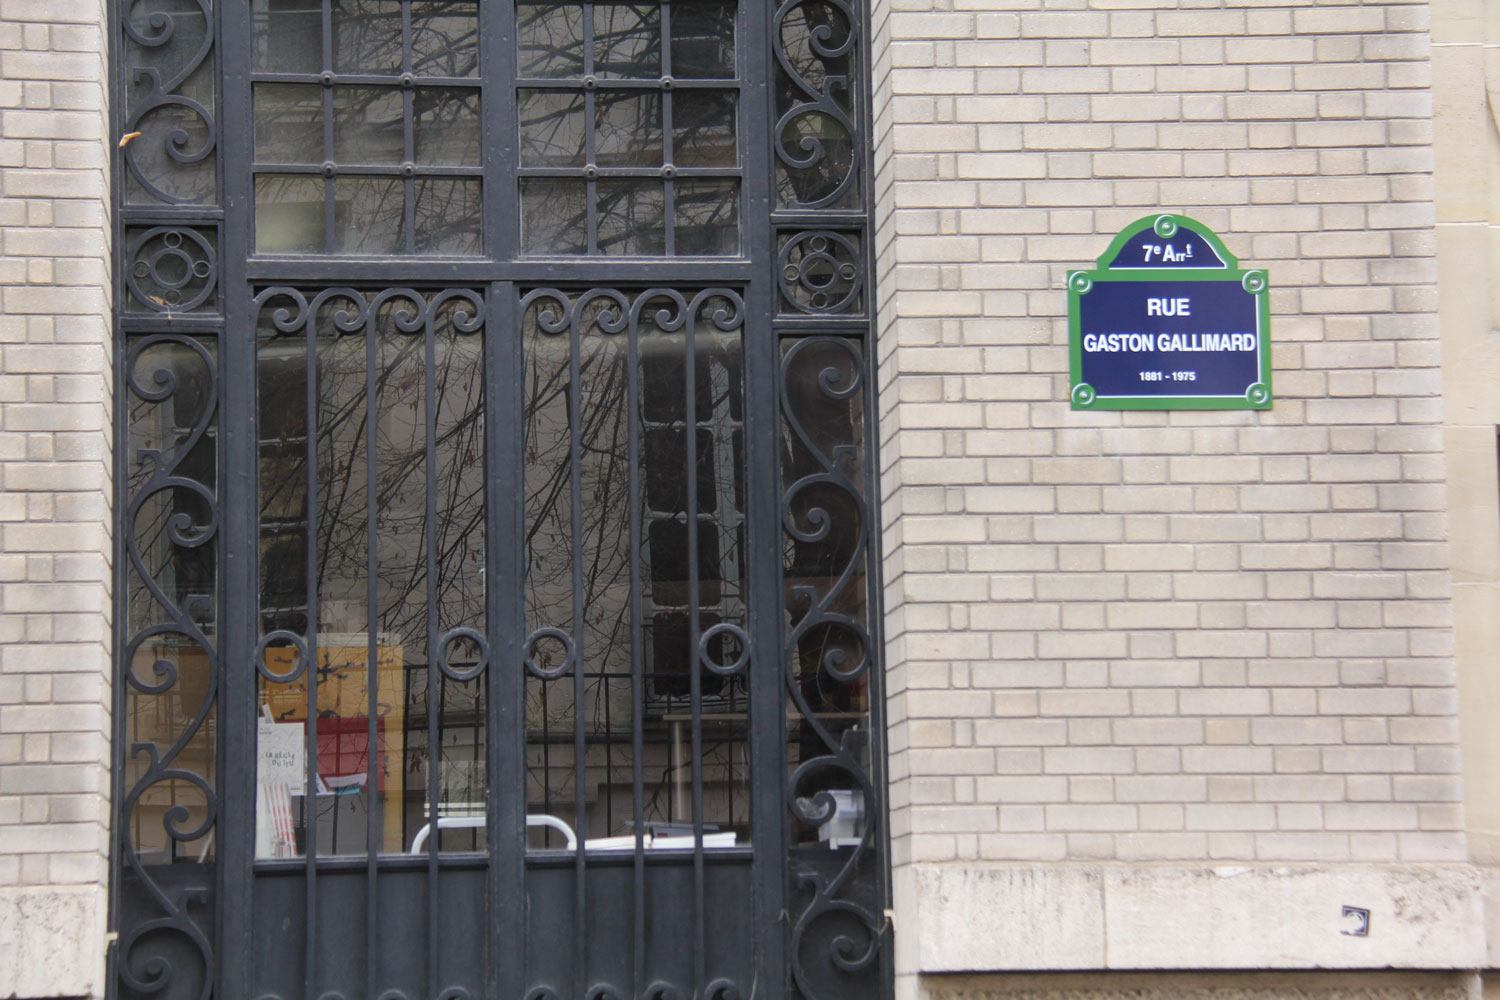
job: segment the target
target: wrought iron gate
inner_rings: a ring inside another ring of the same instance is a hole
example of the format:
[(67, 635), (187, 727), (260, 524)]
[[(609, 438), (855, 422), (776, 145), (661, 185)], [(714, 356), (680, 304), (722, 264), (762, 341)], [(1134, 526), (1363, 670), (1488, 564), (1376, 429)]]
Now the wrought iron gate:
[(120, 998), (643, 1000), (881, 997), (890, 987), (874, 478), (866, 18), (844, 0), (290, 0), (118, 0), (114, 3), (119, 496), (113, 989)]

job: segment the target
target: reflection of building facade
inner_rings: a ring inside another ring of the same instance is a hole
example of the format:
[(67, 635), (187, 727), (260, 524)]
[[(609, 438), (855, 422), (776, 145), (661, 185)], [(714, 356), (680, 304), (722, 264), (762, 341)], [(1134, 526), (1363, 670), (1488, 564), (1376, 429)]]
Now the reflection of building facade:
[[(1492, 991), (1497, 948), (1490, 605), (1500, 573), (1490, 240), (1496, 124), (1484, 97), (1495, 22), (1488, 4), (896, 4), (831, 0), (493, 4), (464, 0), (83, 0), (0, 11), (0, 843), (0, 996), (591, 1000), (925, 997), (1446, 997)], [(1081, 413), (1068, 407), (1066, 280), (1131, 223), (1166, 212), (1198, 218), (1270, 280), (1275, 404), (1270, 411)]]

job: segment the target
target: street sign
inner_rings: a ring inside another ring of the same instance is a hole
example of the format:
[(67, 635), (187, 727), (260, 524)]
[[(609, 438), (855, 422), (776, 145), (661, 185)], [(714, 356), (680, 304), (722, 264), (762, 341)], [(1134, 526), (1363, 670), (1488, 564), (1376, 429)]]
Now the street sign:
[(1138, 220), (1117, 236), (1093, 270), (1069, 272), (1067, 283), (1069, 295), (1070, 398), (1073, 410), (1267, 409), (1272, 407), (1268, 283), (1264, 270), (1241, 270), (1213, 231), (1186, 216), (1165, 214)]

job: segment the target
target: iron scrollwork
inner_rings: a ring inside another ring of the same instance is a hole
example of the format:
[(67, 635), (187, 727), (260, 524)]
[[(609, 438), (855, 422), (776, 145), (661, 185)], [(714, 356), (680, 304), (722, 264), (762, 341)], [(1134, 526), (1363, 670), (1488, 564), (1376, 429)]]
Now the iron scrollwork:
[[(787, 543), (789, 629), (782, 661), (788, 697), (803, 726), (802, 755), (787, 784), (788, 808), (796, 823), (817, 828), (838, 820), (845, 803), (862, 818), (855, 837), (836, 844), (843, 851), (835, 868), (794, 854), (791, 876), (797, 887), (791, 913), (791, 975), (806, 1000), (830, 999), (829, 985), (874, 968), (889, 934), (883, 915), (870, 900), (878, 898), (882, 814), (868, 756), (871, 749), (867, 725), (827, 709), (857, 707), (874, 659), (864, 594), (871, 517), (864, 487), (858, 409), (865, 384), (865, 360), (854, 340), (830, 336), (791, 338), (781, 361), (782, 417), (789, 443), (783, 454), (782, 521)], [(820, 702), (809, 691), (822, 692)]]
[[(127, 725), (146, 697), (176, 701), (169, 726), (135, 734), (127, 749), (138, 770), (119, 807), (119, 857), (135, 882), (132, 902), (144, 918), (123, 929), (118, 947), (120, 981), (130, 995), (194, 996), (206, 1000), (213, 987), (214, 954), (207, 930), (213, 923), (207, 880), (200, 871), (186, 879), (169, 877), (168, 866), (150, 863), (138, 838), (150, 820), (137, 812), (154, 788), (169, 793), (189, 788), (197, 798), (197, 813), (171, 796), (160, 818), (166, 855), (175, 858), (178, 846), (206, 840), (217, 819), (217, 792), (210, 780), (190, 767), (189, 745), (200, 738), (217, 697), (221, 666), (211, 624), (215, 602), (212, 593), (180, 592), (160, 579), (183, 554), (217, 547), (218, 519), (213, 486), (190, 471), (192, 456), (211, 431), (217, 416), (218, 367), (213, 354), (197, 338), (159, 333), (132, 342), (124, 363), (124, 385), (129, 411), (160, 414), (172, 406), (176, 425), (160, 433), (171, 440), (151, 440), (135, 449), (123, 530), (127, 565), (128, 629), (122, 652), (121, 726)], [(149, 356), (163, 354), (169, 359), (152, 371), (149, 385), (139, 375)], [(150, 658), (150, 680), (136, 671), (137, 659), (144, 650)], [(202, 388), (195, 398), (181, 383), (189, 376)], [(196, 677), (184, 677), (183, 667), (196, 661)], [(190, 955), (198, 968), (178, 967)], [(196, 411), (184, 419), (183, 410), (194, 402)]]
[(848, 198), (858, 196), (861, 131), (855, 124), (857, 114), (852, 81), (857, 79), (857, 51), (860, 40), (860, 24), (853, 5), (843, 0), (785, 0), (775, 12), (772, 42), (777, 63), (778, 119), (773, 128), (772, 140), (777, 162), (780, 207), (790, 209), (818, 209), (843, 206)]
[(123, 160), (130, 177), (153, 199), (169, 205), (211, 204), (215, 196), (214, 156), (217, 145), (217, 129), (213, 105), (214, 75), (211, 59), (215, 32), (212, 0), (123, 0), (119, 25), (127, 44)]

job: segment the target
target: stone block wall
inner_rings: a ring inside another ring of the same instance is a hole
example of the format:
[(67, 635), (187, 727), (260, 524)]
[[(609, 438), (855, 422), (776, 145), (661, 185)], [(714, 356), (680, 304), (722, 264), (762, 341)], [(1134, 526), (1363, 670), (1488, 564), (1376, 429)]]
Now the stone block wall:
[(85, 996), (102, 993), (109, 818), (112, 457), (108, 112), (105, 0), (0, 0), (0, 997)]

